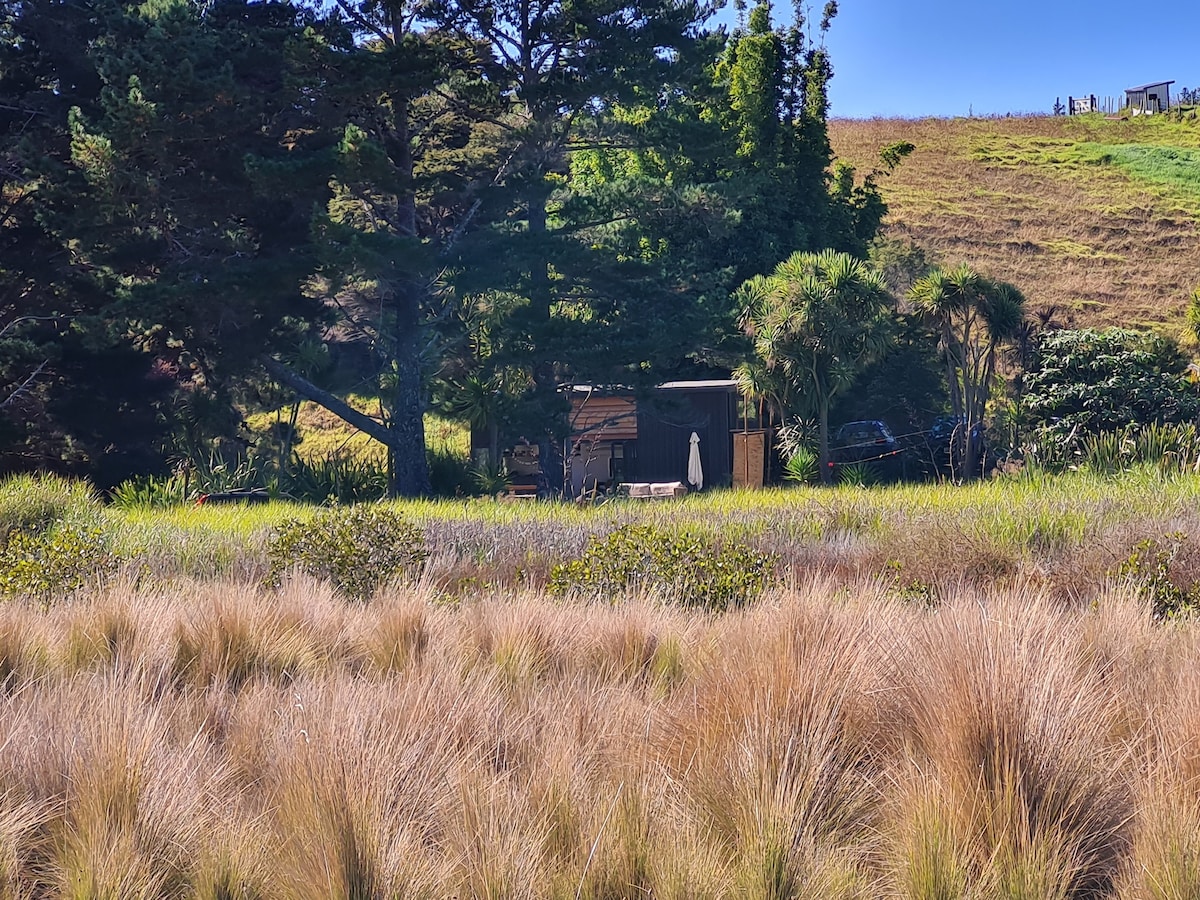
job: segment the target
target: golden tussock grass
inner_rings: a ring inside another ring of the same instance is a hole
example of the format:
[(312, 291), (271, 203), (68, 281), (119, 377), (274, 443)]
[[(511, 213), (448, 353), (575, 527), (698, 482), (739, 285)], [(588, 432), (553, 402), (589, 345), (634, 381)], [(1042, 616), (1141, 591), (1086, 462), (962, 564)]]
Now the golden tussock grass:
[(276, 594), (243, 583), (211, 581), (149, 591), (117, 586), (48, 609), (12, 603), (0, 609), (0, 644), (7, 673), (0, 702), (0, 897), (147, 898), (779, 898), (1185, 898), (1200, 887), (1200, 647), (1195, 626), (1155, 624), (1139, 601), (1115, 587), (1085, 606), (1065, 604), (1036, 584), (948, 589), (937, 610), (901, 601), (883, 582), (799, 577), (746, 610), (715, 617), (641, 598), (606, 604), (564, 603), (533, 593), (492, 593), (444, 605), (425, 587), (384, 591), (369, 604), (351, 604), (300, 578)]

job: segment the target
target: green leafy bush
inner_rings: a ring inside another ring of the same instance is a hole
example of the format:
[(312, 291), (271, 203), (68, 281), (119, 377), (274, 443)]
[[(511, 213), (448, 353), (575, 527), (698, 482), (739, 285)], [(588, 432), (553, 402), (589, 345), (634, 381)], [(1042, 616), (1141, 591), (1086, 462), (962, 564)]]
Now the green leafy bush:
[(422, 530), (391, 510), (381, 506), (362, 505), (345, 508), (335, 508), (319, 514), (308, 520), (291, 519), (279, 524), (270, 538), (267, 551), (270, 567), (268, 579), (272, 585), (278, 586), (287, 572), (297, 570), (318, 578), (328, 580), (336, 589), (352, 599), (366, 600), (374, 590), (392, 580), (417, 574), (428, 555)]
[(1133, 549), (1129, 557), (1121, 563), (1115, 574), (1132, 582), (1141, 596), (1150, 601), (1153, 615), (1156, 619), (1179, 619), (1193, 616), (1200, 611), (1200, 584), (1180, 585), (1171, 570), (1187, 540), (1186, 533), (1173, 532), (1158, 540), (1149, 538), (1139, 542)]
[(112, 573), (120, 563), (101, 527), (102, 513), (98, 498), (88, 483), (45, 475), (19, 475), (0, 481), (0, 596), (33, 596), (47, 604), (57, 596), (65, 596)]
[(632, 587), (667, 593), (686, 605), (717, 611), (742, 606), (758, 597), (774, 579), (776, 558), (737, 541), (722, 541), (690, 531), (675, 532), (651, 525), (626, 525), (605, 536), (591, 538), (580, 558), (554, 567), (551, 572), (549, 590), (553, 595), (574, 594), (609, 596), (622, 595)]
[(107, 538), (99, 528), (84, 528), (69, 523), (37, 531), (11, 530), (0, 549), (0, 594), (7, 596), (22, 596), (35, 597), (47, 604), (57, 596), (68, 595), (113, 573), (121, 560), (110, 548)]
[(802, 484), (815, 484), (819, 479), (819, 458), (817, 452), (803, 446), (788, 457), (784, 465), (784, 478), (789, 481)]
[[(1186, 380), (1187, 361), (1174, 340), (1153, 333), (1122, 329), (1049, 331), (1040, 337), (1025, 376), (1023, 417), (1027, 422), (1037, 457), (1046, 465), (1077, 464), (1085, 451), (1091, 451), (1100, 466), (1107, 464), (1106, 455), (1114, 456), (1102, 443), (1096, 446), (1095, 437), (1106, 434), (1122, 434), (1154, 424), (1193, 422), (1200, 414), (1200, 392)], [(1113, 438), (1120, 445), (1124, 438)]]

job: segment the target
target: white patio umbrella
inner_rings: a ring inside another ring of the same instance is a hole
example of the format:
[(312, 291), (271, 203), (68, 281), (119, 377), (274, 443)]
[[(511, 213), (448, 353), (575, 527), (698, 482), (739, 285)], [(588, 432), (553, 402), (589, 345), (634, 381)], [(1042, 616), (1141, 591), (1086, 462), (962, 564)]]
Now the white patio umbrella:
[(703, 471), (699, 448), (700, 438), (696, 432), (692, 432), (690, 439), (690, 445), (687, 480), (695, 490), (700, 490), (703, 485)]

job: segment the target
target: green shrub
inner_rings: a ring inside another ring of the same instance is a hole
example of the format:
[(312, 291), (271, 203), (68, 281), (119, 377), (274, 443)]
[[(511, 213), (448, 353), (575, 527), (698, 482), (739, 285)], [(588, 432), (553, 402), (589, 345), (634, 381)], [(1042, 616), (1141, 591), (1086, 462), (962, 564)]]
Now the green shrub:
[(877, 469), (868, 461), (861, 461), (836, 466), (835, 475), (838, 484), (860, 487), (866, 487), (875, 484), (879, 481)]
[(215, 452), (189, 460), (186, 466), (169, 475), (132, 478), (112, 490), (111, 498), (114, 505), (126, 509), (167, 506), (189, 501), (202, 494), (238, 490), (263, 489), (273, 498), (283, 497), (301, 502), (346, 504), (380, 500), (387, 495), (388, 473), (385, 465), (375, 460), (336, 453), (317, 459), (294, 458), (282, 469), (271, 458), (226, 456)]
[(22, 596), (35, 597), (47, 604), (57, 596), (65, 596), (113, 574), (121, 560), (111, 549), (104, 533), (99, 528), (84, 528), (69, 523), (58, 526), (37, 531), (10, 531), (0, 549), (0, 594), (7, 596)]
[(375, 589), (392, 580), (417, 574), (428, 555), (422, 531), (392, 510), (379, 506), (362, 505), (345, 508), (335, 508), (319, 514), (308, 520), (291, 519), (279, 524), (270, 538), (267, 550), (270, 565), (269, 582), (278, 587), (287, 571), (296, 570), (330, 582), (336, 589), (352, 599), (366, 600)]
[(126, 480), (112, 489), (109, 496), (113, 506), (120, 509), (158, 508), (184, 503), (190, 499), (187, 495), (189, 488), (188, 481), (182, 474), (174, 473), (167, 475), (155, 475), (139, 476)]
[(807, 420), (797, 417), (792, 417), (778, 428), (776, 434), (776, 440), (781, 456), (785, 459), (789, 459), (801, 453), (806, 452), (815, 455), (818, 439), (818, 427), (816, 422)]
[(1200, 610), (1200, 584), (1193, 583), (1185, 587), (1178, 584), (1172, 572), (1173, 565), (1188, 537), (1181, 532), (1173, 532), (1164, 536), (1162, 540), (1146, 539), (1136, 545), (1127, 559), (1121, 563), (1115, 574), (1132, 582), (1137, 588), (1139, 595), (1150, 601), (1153, 615), (1156, 619), (1178, 619), (1193, 616)]
[(470, 465), (469, 478), (474, 493), (483, 496), (493, 496), (508, 490), (512, 482), (511, 476), (500, 466), (492, 465), (483, 460)]
[(430, 479), (431, 493), (438, 497), (458, 497), (472, 493), (470, 460), (450, 448), (443, 447), (427, 447), (426, 456)]
[(388, 473), (385, 466), (372, 460), (343, 455), (333, 454), (317, 460), (294, 460), (287, 472), (279, 476), (278, 489), (296, 500), (320, 503), (333, 502), (346, 504), (380, 500), (388, 494)]
[(776, 558), (737, 541), (722, 541), (690, 531), (676, 532), (650, 525), (626, 525), (605, 536), (591, 538), (580, 558), (554, 567), (551, 572), (549, 590), (553, 595), (576, 594), (613, 597), (637, 588), (658, 591), (676, 598), (685, 605), (716, 611), (742, 606), (758, 597), (774, 579)]
[(1112, 474), (1148, 464), (1165, 474), (1180, 474), (1191, 470), (1200, 450), (1200, 433), (1193, 423), (1151, 423), (1144, 426), (1134, 426), (1086, 437), (1079, 452), (1083, 465), (1097, 474)]
[(33, 534), (51, 527), (57, 522), (68, 520), (78, 524), (94, 522), (99, 513), (99, 502), (90, 485), (82, 481), (74, 481), (51, 475), (18, 475), (3, 480), (0, 484), (0, 537), (15, 531)]
[(108, 539), (100, 526), (102, 511), (96, 494), (87, 483), (49, 475), (21, 475), (4, 480), (0, 485), (0, 596), (29, 596), (48, 603), (57, 596), (65, 596), (112, 573), (121, 560), (110, 548)]
[[(1149, 425), (1192, 422), (1200, 415), (1200, 397), (1187, 378), (1187, 359), (1173, 339), (1149, 332), (1110, 328), (1102, 330), (1055, 330), (1040, 335), (1025, 375), (1023, 416), (1030, 431), (1029, 436), (1044, 464), (1057, 467), (1077, 464), (1085, 452), (1094, 457), (1094, 468), (1125, 468), (1123, 457), (1133, 452), (1124, 438)], [(1149, 444), (1137, 451), (1154, 456), (1156, 448)], [(1182, 436), (1168, 431), (1159, 435), (1173, 440)], [(1113, 436), (1096, 441), (1096, 436), (1107, 434)]]

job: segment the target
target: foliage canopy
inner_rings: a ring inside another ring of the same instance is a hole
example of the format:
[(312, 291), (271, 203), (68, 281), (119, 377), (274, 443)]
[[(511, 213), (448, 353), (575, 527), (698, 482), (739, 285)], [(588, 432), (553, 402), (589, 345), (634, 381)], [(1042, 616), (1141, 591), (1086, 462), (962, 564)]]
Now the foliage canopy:
[(1086, 438), (1135, 426), (1193, 421), (1200, 415), (1200, 392), (1188, 379), (1187, 359), (1173, 340), (1153, 333), (1126, 329), (1056, 330), (1044, 333), (1036, 344), (1034, 358), (1025, 377), (1024, 407), (1032, 436), (1045, 456), (1054, 459), (1067, 458), (1079, 449)]

